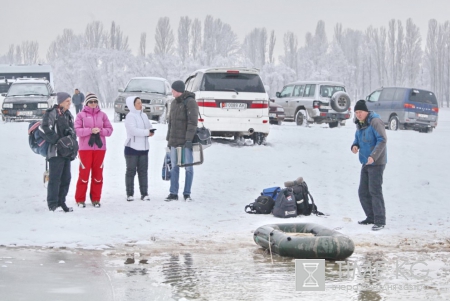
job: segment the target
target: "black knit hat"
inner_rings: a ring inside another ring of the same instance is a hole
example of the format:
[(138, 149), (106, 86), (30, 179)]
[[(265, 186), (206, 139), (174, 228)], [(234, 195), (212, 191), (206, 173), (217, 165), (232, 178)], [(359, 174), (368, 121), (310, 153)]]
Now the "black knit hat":
[(369, 112), (369, 111), (366, 104), (365, 100), (358, 100), (354, 108), (354, 112), (359, 111), (357, 110), (364, 111)]
[(185, 85), (183, 81), (179, 80), (178, 80), (174, 82), (173, 82), (172, 86), (171, 86), (173, 90), (177, 91), (178, 92), (183, 93), (185, 90)]
[(71, 98), (71, 97), (68, 93), (64, 92), (57, 92), (57, 104), (60, 104), (66, 100), (68, 99), (66, 98)]

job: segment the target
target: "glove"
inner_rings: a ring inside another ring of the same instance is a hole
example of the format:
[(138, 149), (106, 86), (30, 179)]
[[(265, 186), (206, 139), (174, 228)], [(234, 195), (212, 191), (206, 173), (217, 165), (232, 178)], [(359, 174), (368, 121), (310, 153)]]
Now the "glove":
[(90, 147), (93, 147), (94, 144), (96, 139), (95, 134), (91, 134), (90, 137), (88, 144)]
[(192, 151), (193, 146), (192, 141), (186, 141), (184, 147), (188, 149), (191, 149)]

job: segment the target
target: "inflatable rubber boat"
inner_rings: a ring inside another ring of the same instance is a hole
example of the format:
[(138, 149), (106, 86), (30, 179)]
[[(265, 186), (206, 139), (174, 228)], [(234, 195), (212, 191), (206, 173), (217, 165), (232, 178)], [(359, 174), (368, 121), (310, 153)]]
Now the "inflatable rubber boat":
[(348, 237), (338, 232), (316, 224), (308, 223), (288, 223), (284, 224), (273, 224), (261, 226), (255, 231), (253, 236), (255, 243), (266, 249), (281, 256), (286, 256), (301, 259), (326, 259), (337, 260), (344, 259), (352, 255), (355, 247), (353, 241)]

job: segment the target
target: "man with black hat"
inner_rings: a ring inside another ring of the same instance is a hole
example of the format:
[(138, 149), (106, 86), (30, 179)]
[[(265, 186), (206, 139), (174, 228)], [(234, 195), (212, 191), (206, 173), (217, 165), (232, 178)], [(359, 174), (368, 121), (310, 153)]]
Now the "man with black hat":
[(351, 151), (355, 154), (359, 152), (359, 159), (362, 165), (360, 177), (360, 183), (358, 191), (360, 202), (366, 215), (366, 219), (358, 222), (363, 225), (374, 224), (372, 228), (375, 231), (383, 229), (386, 223), (385, 207), (382, 189), (383, 178), (383, 174), (387, 161), (387, 153), (386, 148), (387, 138), (384, 124), (377, 113), (369, 111), (364, 100), (359, 100), (354, 107), (355, 121), (357, 128), (354, 141), (351, 147)]
[(75, 157), (62, 157), (57, 149), (57, 144), (60, 139), (66, 136), (72, 136), (74, 141), (76, 142), (73, 117), (69, 109), (71, 105), (71, 96), (65, 92), (57, 92), (57, 103), (51, 108), (47, 110), (43, 117), (41, 129), (44, 133), (45, 139), (50, 145), (47, 152), (47, 159), (49, 163), (49, 180), (47, 190), (47, 202), (50, 211), (55, 211), (58, 207), (62, 208), (64, 212), (72, 212), (73, 210), (65, 204), (67, 194), (69, 189), (71, 178), (70, 162)]
[[(185, 148), (185, 157), (186, 163), (193, 163), (192, 145), (192, 141), (196, 132), (198, 121), (199, 111), (197, 103), (195, 99), (195, 94), (185, 90), (185, 84), (179, 80), (172, 83), (172, 94), (175, 98), (171, 104), (169, 115), (167, 136), (168, 146), (170, 149), (171, 162), (176, 162), (176, 148), (181, 146)], [(170, 193), (164, 201), (171, 201), (178, 200), (179, 180), (179, 167), (175, 164), (173, 164), (170, 181)], [(193, 166), (186, 166), (186, 171), (185, 184), (183, 192), (184, 201), (192, 201), (191, 196), (191, 189), (194, 175)]]

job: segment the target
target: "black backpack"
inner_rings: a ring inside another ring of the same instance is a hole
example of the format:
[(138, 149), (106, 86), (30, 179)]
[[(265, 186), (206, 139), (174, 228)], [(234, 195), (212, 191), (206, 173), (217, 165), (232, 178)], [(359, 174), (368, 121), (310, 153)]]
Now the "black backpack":
[[(257, 214), (269, 214), (271, 213), (274, 206), (274, 200), (269, 196), (260, 195), (255, 201), (255, 202), (245, 206), (245, 211), (246, 213)], [(251, 209), (248, 212), (247, 209)]]
[(296, 217), (297, 215), (297, 207), (294, 194), (292, 189), (290, 188), (285, 188), (280, 191), (277, 196), (273, 210), (273, 215), (277, 217), (283, 218)]
[(304, 182), (298, 183), (296, 181), (294, 186), (292, 186), (293, 191), (296, 201), (297, 211), (298, 215), (303, 215), (307, 216), (312, 214), (311, 213), (318, 215), (324, 215), (324, 214), (318, 211), (313, 198), (309, 191), (307, 184), (303, 181)]
[(29, 145), (32, 150), (34, 153), (42, 155), (42, 156), (46, 158), (49, 145), (49, 144), (43, 137), (43, 133), (39, 130), (40, 124), (41, 126), (41, 121), (34, 121), (29, 124), (28, 131), (28, 135)]

